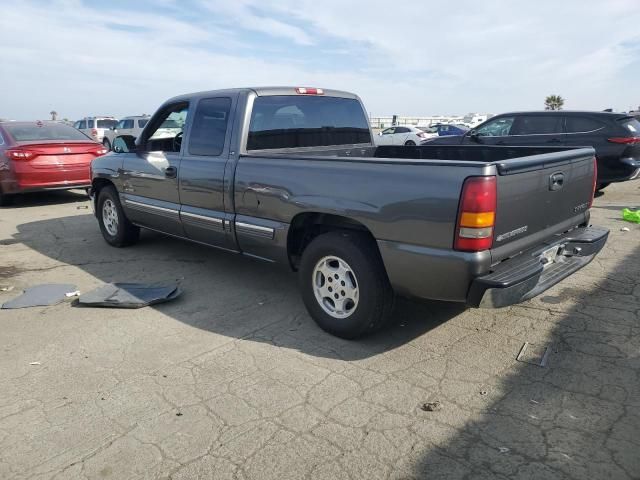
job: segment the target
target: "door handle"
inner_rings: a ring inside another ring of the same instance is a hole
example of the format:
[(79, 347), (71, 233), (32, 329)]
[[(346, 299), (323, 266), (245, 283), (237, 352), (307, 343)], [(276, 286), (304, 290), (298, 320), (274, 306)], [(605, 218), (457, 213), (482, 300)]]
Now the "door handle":
[(168, 166), (170, 167), (165, 168), (164, 172), (166, 177), (169, 178), (176, 178), (177, 176), (178, 171), (177, 167), (173, 166)]
[(561, 140), (560, 140), (556, 138), (553, 138), (549, 140), (548, 139), (547, 143), (561, 143)]
[(555, 191), (560, 189), (563, 187), (564, 183), (564, 174), (561, 172), (557, 172), (549, 176), (549, 188), (551, 191)]

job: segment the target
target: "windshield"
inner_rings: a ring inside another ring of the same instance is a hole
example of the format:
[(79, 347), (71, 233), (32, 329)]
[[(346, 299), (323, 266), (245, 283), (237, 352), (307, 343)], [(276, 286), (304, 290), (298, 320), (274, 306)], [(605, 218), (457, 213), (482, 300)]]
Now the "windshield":
[(368, 123), (360, 103), (355, 99), (318, 96), (292, 96), (268, 96), (256, 98), (254, 103), (247, 146), (247, 150), (273, 149), (372, 143)]
[(180, 129), (181, 127), (176, 120), (168, 119), (161, 124), (159, 128), (176, 129)]
[(18, 142), (29, 141), (72, 140), (79, 140), (90, 141), (89, 137), (72, 127), (61, 123), (36, 123), (32, 124), (5, 124), (4, 128), (14, 140)]

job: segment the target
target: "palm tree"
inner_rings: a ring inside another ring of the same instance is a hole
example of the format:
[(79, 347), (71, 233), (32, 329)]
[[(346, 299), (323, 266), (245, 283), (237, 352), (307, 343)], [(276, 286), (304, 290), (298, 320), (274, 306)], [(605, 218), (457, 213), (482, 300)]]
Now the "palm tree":
[(561, 110), (564, 104), (564, 99), (559, 95), (551, 95), (546, 97), (545, 102), (545, 110)]

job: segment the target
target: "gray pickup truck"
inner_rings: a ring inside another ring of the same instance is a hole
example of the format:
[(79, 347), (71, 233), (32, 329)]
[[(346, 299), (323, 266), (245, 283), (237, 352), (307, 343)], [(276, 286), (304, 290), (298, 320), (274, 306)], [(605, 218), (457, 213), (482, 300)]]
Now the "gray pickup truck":
[[(588, 225), (596, 178), (594, 151), (590, 148), (455, 146), (374, 146), (364, 107), (357, 96), (342, 91), (287, 87), (271, 87), (209, 91), (171, 98), (155, 113), (137, 140), (123, 135), (114, 139), (114, 152), (93, 161), (91, 194), (102, 234), (108, 243), (119, 248), (137, 242), (141, 227), (285, 266), (298, 273), (302, 297), (311, 316), (326, 332), (353, 339), (383, 326), (391, 317), (395, 295), (466, 303), (470, 307), (501, 307), (530, 299), (589, 263), (605, 244), (609, 231)], [(170, 135), (162, 125), (175, 125)]]

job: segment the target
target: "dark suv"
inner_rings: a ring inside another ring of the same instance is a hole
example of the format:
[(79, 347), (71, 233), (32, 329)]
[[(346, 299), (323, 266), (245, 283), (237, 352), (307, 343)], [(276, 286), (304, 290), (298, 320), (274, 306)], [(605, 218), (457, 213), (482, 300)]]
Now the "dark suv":
[(640, 176), (640, 121), (632, 116), (625, 114), (604, 112), (552, 111), (522, 112), (501, 114), (490, 119), (463, 135), (439, 137), (421, 142), (428, 145), (441, 144), (451, 145), (466, 144), (518, 146), (591, 146), (595, 149), (598, 162), (598, 188), (604, 188), (610, 183), (634, 179)]

